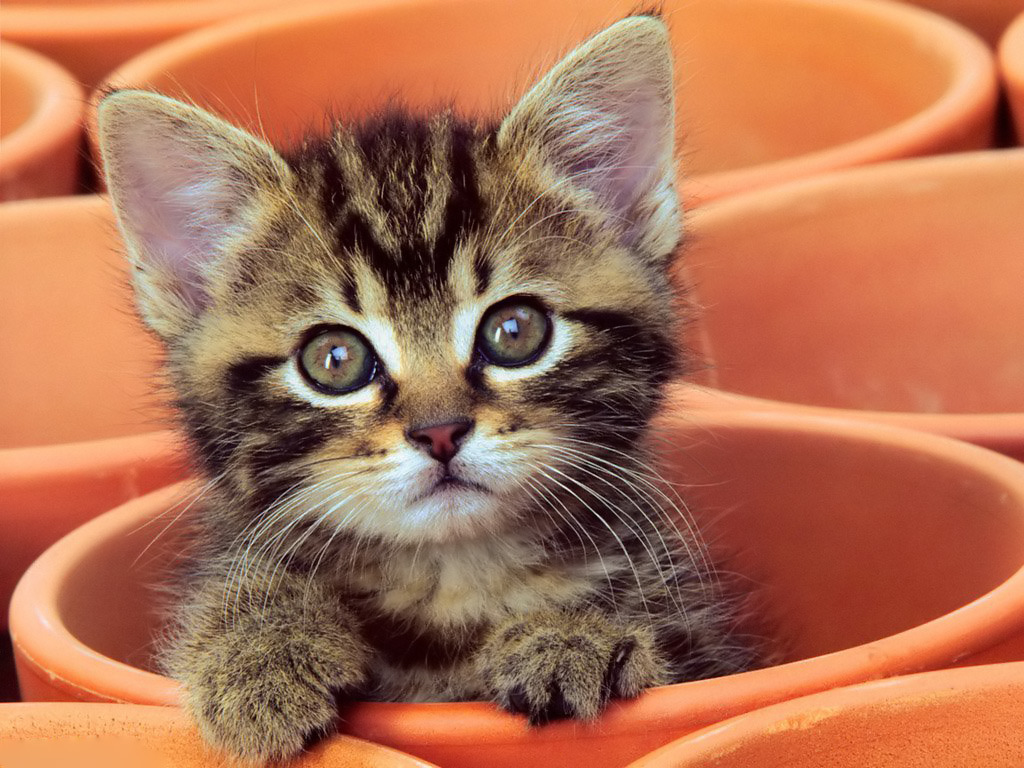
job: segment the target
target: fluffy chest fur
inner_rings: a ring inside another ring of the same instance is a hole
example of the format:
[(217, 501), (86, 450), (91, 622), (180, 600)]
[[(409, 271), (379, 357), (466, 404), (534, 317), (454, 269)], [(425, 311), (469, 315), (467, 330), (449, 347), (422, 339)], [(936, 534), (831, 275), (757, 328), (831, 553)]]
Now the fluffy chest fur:
[(489, 630), (513, 616), (524, 615), (553, 607), (586, 604), (599, 589), (609, 564), (553, 562), (542, 543), (522, 540), (487, 541), (432, 547), (414, 553), (399, 552), (382, 561), (364, 563), (341, 576), (341, 590), (358, 609), (365, 632), (379, 655), (368, 694), (380, 699), (424, 701), (455, 700), (486, 696), (486, 688), (472, 659)]
[(386, 615), (407, 618), (412, 622), (441, 631), (479, 623), (493, 623), (509, 615), (534, 610), (554, 604), (568, 604), (589, 598), (602, 568), (594, 563), (554, 563), (542, 542), (512, 539), (476, 541), (422, 548), (418, 551), (396, 553), (382, 563), (366, 563), (345, 578), (345, 587), (363, 598), (370, 609)]

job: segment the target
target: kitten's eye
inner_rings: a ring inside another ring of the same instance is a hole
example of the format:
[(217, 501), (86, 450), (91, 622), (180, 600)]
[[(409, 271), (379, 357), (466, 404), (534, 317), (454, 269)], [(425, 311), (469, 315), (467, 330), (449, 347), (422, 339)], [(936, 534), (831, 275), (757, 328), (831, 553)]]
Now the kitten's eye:
[(505, 367), (513, 367), (528, 364), (538, 357), (548, 342), (551, 330), (551, 324), (547, 314), (534, 304), (522, 299), (513, 299), (493, 306), (485, 315), (478, 329), (477, 348), (488, 362)]
[(299, 367), (306, 378), (315, 388), (330, 394), (339, 394), (361, 388), (373, 379), (377, 369), (376, 356), (366, 341), (352, 329), (338, 327), (324, 330), (311, 338), (302, 348), (299, 354)]

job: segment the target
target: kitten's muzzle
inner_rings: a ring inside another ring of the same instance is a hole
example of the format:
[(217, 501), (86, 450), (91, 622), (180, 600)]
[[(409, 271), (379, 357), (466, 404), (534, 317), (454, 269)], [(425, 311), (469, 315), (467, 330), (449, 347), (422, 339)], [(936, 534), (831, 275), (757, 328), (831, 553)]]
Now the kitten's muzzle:
[(472, 430), (474, 426), (474, 420), (461, 420), (411, 429), (406, 431), (406, 437), (412, 444), (428, 453), (432, 458), (445, 465), (449, 463), (457, 453), (462, 443)]

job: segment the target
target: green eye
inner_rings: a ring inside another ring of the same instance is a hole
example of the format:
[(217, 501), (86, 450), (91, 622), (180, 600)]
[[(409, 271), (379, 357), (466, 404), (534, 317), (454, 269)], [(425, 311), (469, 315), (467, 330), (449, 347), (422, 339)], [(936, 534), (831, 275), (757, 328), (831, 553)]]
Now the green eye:
[(353, 330), (340, 327), (324, 329), (310, 338), (299, 352), (299, 366), (307, 381), (315, 388), (328, 394), (338, 394), (355, 390), (365, 386), (373, 379), (377, 369), (376, 356), (366, 341)]
[(550, 337), (551, 324), (547, 314), (535, 305), (523, 299), (513, 299), (496, 305), (488, 310), (480, 324), (477, 336), (477, 346), (479, 351), (488, 362), (505, 367), (513, 367), (527, 364), (535, 360), (546, 346)]

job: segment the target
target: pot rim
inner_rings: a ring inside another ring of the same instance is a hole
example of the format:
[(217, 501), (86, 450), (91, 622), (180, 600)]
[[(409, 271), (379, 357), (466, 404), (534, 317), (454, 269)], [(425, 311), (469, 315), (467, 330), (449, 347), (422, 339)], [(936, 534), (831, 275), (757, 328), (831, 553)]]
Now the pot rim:
[[(743, 190), (767, 186), (812, 174), (902, 156), (927, 154), (953, 137), (972, 134), (970, 128), (977, 129), (993, 122), (998, 96), (998, 77), (992, 50), (974, 33), (949, 20), (916, 7), (877, 0), (834, 0), (825, 6), (815, 0), (729, 0), (797, 10), (808, 8), (816, 12), (858, 17), (886, 27), (900, 29), (910, 41), (928, 40), (928, 50), (941, 52), (950, 69), (950, 81), (943, 93), (919, 113), (861, 138), (792, 157), (731, 170), (700, 174), (681, 182), (684, 198), (699, 204)], [(189, 60), (276, 28), (314, 27), (320, 20), (401, 12), (403, 8), (422, 5), (419, 0), (392, 0), (386, 3), (365, 0), (342, 6), (321, 4), (272, 10), (233, 19), (186, 34), (148, 49), (110, 72), (91, 97), (87, 118), (87, 136), (95, 157), (99, 157), (95, 107), (104, 93), (118, 87), (137, 87), (152, 74), (171, 70), (178, 61)], [(454, 5), (468, 0), (436, 0), (436, 5)]]
[[(0, 739), (7, 735), (13, 744), (26, 740), (35, 741), (52, 737), (58, 741), (76, 741), (84, 736), (98, 737), (101, 741), (116, 738), (119, 745), (145, 738), (146, 734), (156, 732), (173, 740), (174, 733), (188, 732), (195, 741), (194, 727), (184, 712), (178, 707), (131, 704), (115, 704), (72, 702), (0, 702)], [(358, 758), (358, 765), (367, 765), (369, 760), (379, 761), (386, 757), (388, 767), (439, 768), (434, 764), (384, 745), (377, 744), (349, 735), (337, 734), (317, 747), (317, 757), (299, 763), (306, 766), (349, 765), (348, 759)], [(175, 746), (172, 740), (168, 747)]]
[(54, 444), (0, 449), (0, 487), (9, 487), (15, 484), (34, 484), (57, 476), (87, 474), (102, 475), (115, 468), (148, 462), (156, 458), (174, 455), (184, 457), (177, 431), (166, 429), (123, 436)]
[(92, 40), (116, 37), (127, 34), (140, 34), (169, 36), (222, 21), (243, 14), (274, 8), (282, 4), (282, 0), (157, 0), (153, 2), (133, 2), (129, 0), (98, 1), (87, 3), (20, 3), (16, 0), (9, 0), (4, 9), (4, 34), (14, 39), (63, 41)]
[(33, 111), (25, 121), (3, 137), (0, 161), (0, 176), (11, 175), (31, 162), (38, 163), (41, 155), (55, 147), (64, 145), (76, 139), (83, 129), (83, 121), (86, 105), (86, 95), (84, 90), (67, 70), (44, 56), (7, 40), (0, 40), (4, 69), (14, 74), (21, 83), (30, 88), (33, 105)]
[(1009, 686), (1024, 693), (1024, 662), (1017, 661), (950, 669), (937, 670), (846, 686), (792, 699), (737, 716), (687, 735), (629, 764), (628, 768), (664, 768), (677, 765), (685, 758), (688, 765), (696, 765), (698, 759), (710, 759), (761, 734), (770, 733), (789, 722), (800, 719), (813, 728), (818, 713), (827, 718), (834, 714), (853, 712), (876, 705), (890, 705), (897, 699), (928, 697), (970, 690), (1004, 689)]
[[(449, 745), (497, 744), (527, 741), (549, 745), (572, 742), (584, 736), (615, 737), (642, 728), (655, 731), (672, 729), (672, 716), (679, 717), (678, 692), (685, 687), (699, 703), (707, 723), (780, 701), (780, 691), (790, 698), (875, 677), (895, 675), (950, 661), (957, 649), (961, 656), (973, 652), (964, 646), (964, 636), (994, 644), (1006, 640), (1018, 630), (1024, 610), (1024, 565), (987, 593), (940, 617), (878, 640), (815, 657), (717, 679), (695, 681), (651, 689), (637, 700), (613, 702), (596, 724), (555, 723), (540, 731), (530, 730), (521, 719), (498, 711), (492, 704), (480, 701), (452, 703), (356, 703), (342, 714), (350, 729), (367, 739), (401, 747), (424, 741)], [(11, 605), (11, 636), (18, 653), (36, 674), (71, 693), (139, 703), (178, 704), (179, 685), (174, 681), (108, 658), (81, 643), (64, 627), (54, 601), (60, 584), (82, 559), (92, 542), (117, 534), (138, 519), (140, 511), (165, 506), (180, 498), (191, 481), (185, 481), (136, 499), (91, 521), (52, 546), (28, 570), (16, 588)], [(1024, 511), (1024, 465), (988, 450), (951, 439), (900, 428), (832, 417), (737, 411), (712, 413), (670, 413), (669, 423), (687, 429), (750, 430), (763, 433), (837, 436), (854, 444), (874, 443), (931, 457), (1000, 483)], [(106, 693), (100, 694), (75, 681), (84, 667), (90, 679), (104, 678)], [(32, 634), (33, 656), (29, 656), (22, 636)]]

